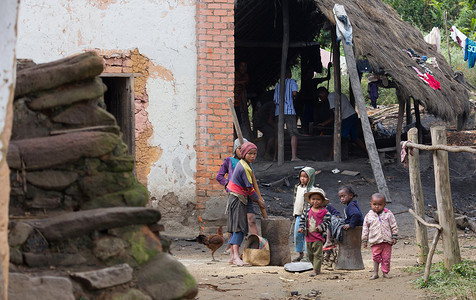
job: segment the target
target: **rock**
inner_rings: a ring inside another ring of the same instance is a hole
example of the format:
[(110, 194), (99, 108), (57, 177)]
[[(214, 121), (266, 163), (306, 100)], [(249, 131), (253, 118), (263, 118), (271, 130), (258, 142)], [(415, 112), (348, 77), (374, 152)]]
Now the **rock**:
[[(107, 194), (121, 191), (130, 187), (137, 181), (131, 172), (118, 173), (114, 172), (101, 172), (91, 176), (87, 176), (82, 179), (79, 183), (82, 191), (84, 195), (91, 199), (97, 198)], [(122, 203), (121, 206), (125, 206)]]
[(146, 295), (142, 292), (139, 290), (135, 289), (131, 289), (124, 293), (114, 293), (112, 296), (112, 300), (152, 300), (152, 298)]
[(56, 194), (40, 193), (42, 194), (37, 194), (33, 199), (33, 201), (28, 202), (28, 206), (32, 208), (43, 209), (52, 209), (60, 207), (62, 201), (61, 194), (57, 195)]
[(33, 230), (32, 226), (24, 222), (11, 222), (11, 227), (8, 234), (8, 242), (11, 247), (13, 247), (21, 245), (26, 241)]
[(77, 180), (78, 174), (74, 172), (63, 171), (49, 170), (44, 170), (46, 171), (30, 172), (27, 173), (27, 181), (36, 186), (48, 190), (63, 190)]
[(469, 221), (467, 217), (465, 216), (460, 215), (456, 217), (455, 216), (455, 221), (458, 228), (463, 230), (469, 226)]
[(67, 83), (79, 81), (94, 77), (100, 75), (103, 70), (103, 58), (100, 57), (95, 53), (91, 51), (74, 56), (43, 64), (36, 65), (29, 68), (23, 69), (17, 73), (17, 77), (15, 89), (15, 98), (32, 92), (51, 89)]
[(38, 267), (61, 266), (72, 266), (77, 265), (84, 264), (88, 261), (79, 254), (69, 254), (55, 253), (43, 254), (27, 253), (23, 253), (25, 263), (30, 267)]
[(146, 205), (148, 201), (148, 192), (146, 188), (140, 183), (136, 182), (131, 188), (117, 192), (108, 194), (101, 197), (96, 198), (88, 202), (83, 205), (83, 209), (92, 209), (104, 207), (131, 206), (135, 206), (142, 207)]
[(132, 275), (133, 269), (127, 264), (122, 264), (115, 266), (106, 268), (98, 270), (83, 272), (77, 272), (69, 274), (71, 277), (86, 284), (89, 289), (102, 289), (126, 283), (132, 280)]
[(56, 116), (51, 119), (55, 122), (73, 125), (91, 126), (98, 125), (116, 125), (116, 121), (114, 116), (105, 110), (96, 105), (89, 103), (80, 103), (70, 107)]
[(65, 300), (74, 300), (73, 289), (71, 281), (67, 278), (50, 276), (29, 276), (24, 274), (14, 273), (9, 273), (9, 285), (8, 294), (9, 300), (23, 300), (27, 299), (44, 300), (60, 299)]
[(127, 245), (126, 242), (119, 238), (113, 237), (105, 237), (98, 240), (94, 241), (93, 253), (100, 260), (104, 261), (111, 257), (123, 256), (125, 254), (125, 250)]
[(476, 233), (476, 222), (471, 220), (469, 220), (468, 225), (468, 226), (472, 231)]
[(134, 167), (134, 159), (132, 156), (128, 155), (127, 156), (113, 157), (103, 160), (103, 161), (107, 166), (110, 171), (115, 172), (125, 172), (132, 171)]
[(196, 281), (183, 265), (175, 259), (170, 254), (164, 253), (159, 253), (150, 261), (142, 266), (136, 273), (138, 283), (142, 290), (146, 291), (154, 300), (178, 299), (192, 299), (197, 295), (198, 291)]
[(115, 207), (113, 208), (107, 208), (74, 212), (64, 214), (59, 216), (46, 219), (28, 221), (28, 223), (38, 229), (48, 241), (56, 241), (66, 239), (70, 237), (83, 235), (94, 230), (102, 230), (134, 224), (151, 224), (159, 221), (161, 216), (159, 210), (140, 207)]
[(99, 157), (111, 152), (115, 149), (118, 144), (122, 142), (119, 136), (115, 134), (104, 132), (76, 132), (67, 134), (53, 136), (11, 141), (8, 150), (7, 160), (10, 168), (17, 169), (21, 169), (21, 157), (25, 165), (25, 170), (31, 170), (44, 169), (76, 161), (84, 157)]
[(138, 226), (134, 226), (120, 236), (124, 239), (128, 241), (131, 246), (130, 254), (139, 265), (143, 264), (147, 262), (157, 255), (158, 253), (163, 251), (161, 242), (159, 238), (150, 230), (148, 226), (141, 226), (139, 231), (135, 227)]
[(17, 265), (22, 265), (23, 263), (23, 255), (19, 248), (14, 247), (10, 247), (10, 262)]

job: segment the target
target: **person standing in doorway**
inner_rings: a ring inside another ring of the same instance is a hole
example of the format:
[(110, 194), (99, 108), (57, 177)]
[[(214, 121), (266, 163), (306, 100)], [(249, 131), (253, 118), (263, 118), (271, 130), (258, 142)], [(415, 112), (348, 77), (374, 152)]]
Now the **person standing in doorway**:
[[(297, 96), (298, 86), (296, 81), (291, 78), (291, 68), (286, 69), (284, 86), (285, 90), (284, 101), (284, 121), (291, 137), (291, 146), (292, 156), (291, 161), (302, 161), (296, 155), (298, 143), (298, 134), (296, 114), (294, 106), (294, 101)], [(274, 94), (275, 112), (275, 118), (277, 119), (279, 116), (279, 102), (280, 88), (281, 84), (279, 82), (276, 86)], [(276, 161), (277, 155), (277, 138), (274, 156), (274, 160)]]

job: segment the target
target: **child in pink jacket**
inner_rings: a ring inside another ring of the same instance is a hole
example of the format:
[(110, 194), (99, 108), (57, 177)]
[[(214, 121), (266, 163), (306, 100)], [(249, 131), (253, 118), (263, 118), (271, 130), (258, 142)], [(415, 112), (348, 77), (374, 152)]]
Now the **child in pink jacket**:
[(397, 240), (398, 230), (397, 224), (394, 216), (391, 211), (385, 208), (386, 203), (386, 199), (384, 195), (379, 193), (374, 193), (371, 198), (371, 209), (364, 218), (362, 236), (363, 247), (366, 248), (369, 243), (372, 251), (372, 258), (374, 262), (374, 273), (370, 280), (373, 280), (379, 278), (378, 271), (380, 263), (384, 279), (385, 278), (392, 278), (388, 274), (390, 270), (390, 264), (392, 245), (396, 244)]

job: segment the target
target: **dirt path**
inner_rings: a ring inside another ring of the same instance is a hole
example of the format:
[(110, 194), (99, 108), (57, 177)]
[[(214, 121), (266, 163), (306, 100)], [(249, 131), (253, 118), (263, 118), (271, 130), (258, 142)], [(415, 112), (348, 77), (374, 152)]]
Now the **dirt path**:
[[(184, 240), (175, 240), (172, 245), (171, 251), (178, 260), (183, 263), (196, 279), (199, 286), (199, 293), (197, 299), (344, 299), (394, 299), (398, 300), (409, 299), (430, 299), (434, 298), (427, 291), (415, 288), (412, 281), (420, 276), (406, 273), (402, 270), (416, 263), (417, 247), (414, 242), (413, 238), (403, 238), (393, 249), (391, 274), (394, 278), (388, 279), (380, 278), (374, 281), (367, 279), (371, 276), (372, 268), (371, 253), (369, 249), (363, 249), (362, 253), (365, 269), (360, 271), (345, 271), (328, 269), (324, 267), (321, 274), (313, 278), (309, 277), (310, 272), (298, 273), (288, 273), (281, 266), (251, 267), (237, 267), (227, 264), (228, 256), (223, 254), (224, 246), (215, 253), (215, 257), (221, 261), (212, 263), (209, 250), (202, 245)], [(460, 245), (463, 258), (476, 258), (476, 243), (474, 234), (466, 235), (460, 232)], [(438, 261), (443, 259), (440, 246), (433, 260)], [(320, 295), (311, 297), (307, 296), (314, 291), (318, 291)], [(297, 291), (299, 296), (290, 297), (292, 291)]]

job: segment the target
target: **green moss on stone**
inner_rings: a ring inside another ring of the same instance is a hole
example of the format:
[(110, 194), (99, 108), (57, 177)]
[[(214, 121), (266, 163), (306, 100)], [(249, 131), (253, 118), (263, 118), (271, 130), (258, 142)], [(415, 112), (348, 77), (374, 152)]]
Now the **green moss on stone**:
[(131, 246), (131, 253), (135, 260), (140, 264), (142, 264), (148, 261), (153, 257), (159, 252), (157, 249), (151, 249), (147, 247), (146, 239), (145, 238), (140, 231), (132, 234), (131, 239), (130, 237), (129, 242)]

